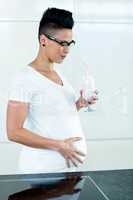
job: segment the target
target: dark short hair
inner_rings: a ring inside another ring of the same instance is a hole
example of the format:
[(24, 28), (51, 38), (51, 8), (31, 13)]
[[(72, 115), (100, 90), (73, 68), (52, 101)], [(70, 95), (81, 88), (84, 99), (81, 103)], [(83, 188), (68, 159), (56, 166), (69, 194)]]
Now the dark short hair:
[(38, 37), (40, 40), (40, 35), (43, 34), (51, 34), (51, 33), (64, 28), (71, 29), (72, 29), (74, 25), (74, 21), (72, 16), (72, 12), (62, 9), (54, 8), (48, 8), (43, 14), (43, 15), (40, 21), (39, 28)]

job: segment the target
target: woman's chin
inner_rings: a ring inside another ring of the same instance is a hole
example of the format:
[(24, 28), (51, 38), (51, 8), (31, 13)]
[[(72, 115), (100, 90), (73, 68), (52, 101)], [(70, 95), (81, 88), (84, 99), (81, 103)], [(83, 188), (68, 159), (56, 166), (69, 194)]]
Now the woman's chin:
[(64, 61), (62, 60), (59, 60), (55, 61), (55, 63), (60, 64)]

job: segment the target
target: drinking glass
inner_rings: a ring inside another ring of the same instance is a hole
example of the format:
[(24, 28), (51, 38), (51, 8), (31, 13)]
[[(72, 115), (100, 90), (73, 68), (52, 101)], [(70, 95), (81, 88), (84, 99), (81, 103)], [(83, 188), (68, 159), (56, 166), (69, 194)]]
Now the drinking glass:
[(91, 102), (95, 100), (98, 100), (98, 90), (96, 89), (94, 77), (88, 73), (86, 72), (87, 73), (83, 75), (82, 81), (82, 85), (80, 89), (80, 93), (83, 97), (84, 98), (89, 102), (90, 102), (90, 103), (87, 108), (84, 109), (85, 112), (88, 112), (96, 110), (95, 106), (92, 104), (91, 106)]

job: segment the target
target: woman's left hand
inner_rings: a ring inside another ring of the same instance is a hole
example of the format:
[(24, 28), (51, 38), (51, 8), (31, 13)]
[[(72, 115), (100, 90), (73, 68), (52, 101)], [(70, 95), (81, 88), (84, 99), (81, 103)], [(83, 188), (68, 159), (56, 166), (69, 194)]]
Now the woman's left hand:
[(76, 104), (77, 110), (79, 110), (84, 107), (88, 107), (90, 105), (95, 104), (97, 99), (96, 96), (91, 96), (93, 97), (89, 98), (89, 100), (84, 98), (83, 96), (83, 92), (81, 89), (80, 94), (80, 96), (78, 100), (77, 99)]

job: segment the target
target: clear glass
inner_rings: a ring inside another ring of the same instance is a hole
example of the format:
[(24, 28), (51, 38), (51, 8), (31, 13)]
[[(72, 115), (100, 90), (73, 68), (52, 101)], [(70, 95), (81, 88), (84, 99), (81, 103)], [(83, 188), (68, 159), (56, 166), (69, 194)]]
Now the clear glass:
[(80, 95), (82, 91), (82, 94), (83, 98), (84, 98), (89, 102), (91, 103), (87, 106), (89, 107), (84, 108), (84, 111), (87, 112), (93, 111), (96, 110), (96, 105), (95, 107), (96, 102), (95, 104), (91, 104), (92, 101), (94, 101), (98, 100), (98, 90), (96, 89), (94, 77), (88, 72), (88, 71), (87, 69), (85, 73), (84, 71), (84, 74), (82, 78), (82, 85), (80, 89)]

